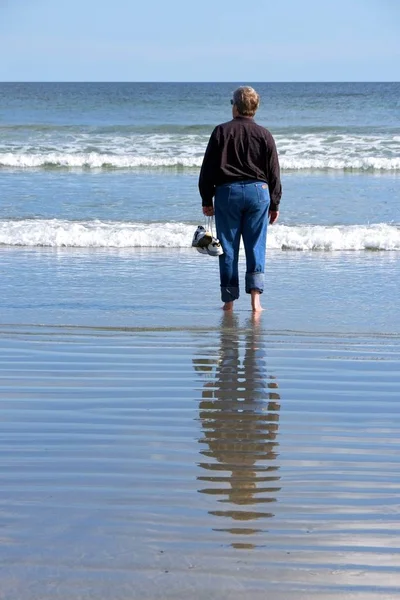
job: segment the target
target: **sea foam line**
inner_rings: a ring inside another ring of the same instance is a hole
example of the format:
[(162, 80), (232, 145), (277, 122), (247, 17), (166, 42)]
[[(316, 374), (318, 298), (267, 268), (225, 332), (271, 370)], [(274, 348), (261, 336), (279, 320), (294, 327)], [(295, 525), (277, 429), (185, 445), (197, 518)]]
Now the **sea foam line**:
[[(103, 222), (99, 221), (71, 221), (56, 219), (46, 220), (33, 219), (29, 220), (0, 220), (0, 245), (13, 246), (38, 247), (115, 248), (186, 248), (190, 247), (195, 225), (180, 223)], [(267, 246), (271, 249), (306, 251), (357, 251), (364, 250), (387, 251), (400, 251), (400, 225), (382, 223), (373, 225), (336, 226), (303, 225), (291, 226), (280, 224), (269, 228)]]
[[(19, 153), (9, 152), (0, 154), (0, 167), (7, 168), (27, 169), (46, 168), (95, 169), (179, 168), (200, 168), (204, 157), (200, 154), (195, 156), (179, 155), (172, 156), (160, 155), (147, 156), (126, 154), (118, 155), (93, 152), (83, 153), (60, 153), (56, 152), (40, 153)], [(303, 157), (284, 155), (280, 157), (281, 170), (336, 170), (375, 171), (400, 171), (400, 157), (377, 157), (364, 156), (339, 158), (321, 153), (319, 156)]]

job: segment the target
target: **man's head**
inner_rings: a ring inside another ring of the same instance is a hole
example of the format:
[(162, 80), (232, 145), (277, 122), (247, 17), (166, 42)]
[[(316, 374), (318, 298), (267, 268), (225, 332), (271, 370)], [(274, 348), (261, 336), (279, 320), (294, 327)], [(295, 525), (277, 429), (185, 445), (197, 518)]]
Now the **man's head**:
[(259, 106), (260, 99), (258, 93), (251, 87), (245, 86), (241, 86), (234, 91), (233, 96), (232, 103), (234, 108), (236, 108), (238, 115), (243, 116), (250, 117), (254, 116)]

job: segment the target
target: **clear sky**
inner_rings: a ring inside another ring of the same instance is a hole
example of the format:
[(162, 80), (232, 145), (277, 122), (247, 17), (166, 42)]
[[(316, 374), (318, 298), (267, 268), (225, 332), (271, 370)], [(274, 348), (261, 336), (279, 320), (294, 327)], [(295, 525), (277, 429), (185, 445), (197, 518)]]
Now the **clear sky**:
[(252, 0), (109, 0), (0, 0), (0, 81), (230, 81), (234, 82), (265, 81), (400, 81), (400, 0)]

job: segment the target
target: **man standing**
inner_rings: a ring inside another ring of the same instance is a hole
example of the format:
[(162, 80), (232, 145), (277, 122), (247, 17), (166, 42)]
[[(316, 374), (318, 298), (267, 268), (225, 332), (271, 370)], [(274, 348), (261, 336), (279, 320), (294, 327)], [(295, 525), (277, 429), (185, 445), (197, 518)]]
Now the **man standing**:
[(239, 285), (238, 264), (240, 240), (242, 236), (246, 257), (246, 270), (245, 289), (251, 296), (251, 307), (254, 312), (262, 311), (260, 296), (264, 288), (264, 277), (267, 225), (277, 221), (279, 213), (279, 205), (282, 193), (279, 162), (274, 138), (269, 131), (255, 122), (253, 118), (259, 106), (259, 95), (252, 87), (239, 87), (234, 93), (231, 101), (233, 119), (216, 127), (212, 133), (204, 156), (199, 179), (199, 187), (204, 215), (211, 216), (215, 214), (217, 234), (225, 254), (219, 256), (221, 291), (224, 310), (232, 310), (234, 301), (239, 297)]

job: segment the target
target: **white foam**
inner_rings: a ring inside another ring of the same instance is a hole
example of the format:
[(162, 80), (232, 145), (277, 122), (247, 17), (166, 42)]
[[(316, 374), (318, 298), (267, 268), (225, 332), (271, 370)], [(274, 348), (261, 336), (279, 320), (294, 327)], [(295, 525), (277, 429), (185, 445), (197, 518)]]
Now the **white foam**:
[(155, 223), (151, 224), (114, 222), (88, 221), (75, 222), (56, 219), (45, 220), (0, 221), (0, 244), (12, 246), (74, 247), (113, 248), (146, 247), (187, 247), (190, 235), (193, 235), (194, 228), (180, 223)]
[[(200, 168), (208, 139), (208, 135), (203, 134), (187, 135), (177, 134), (119, 135), (115, 134), (109, 135), (78, 133), (63, 136), (56, 132), (50, 137), (37, 135), (30, 138), (22, 146), (14, 140), (3, 140), (0, 144), (0, 167), (29, 168), (58, 167), (80, 169), (100, 169), (104, 168), (123, 169), (150, 168)], [(301, 134), (295, 133), (276, 136), (282, 170), (355, 170), (400, 171), (400, 142), (397, 136), (386, 134), (370, 136), (365, 135), (335, 134), (331, 132), (319, 133)]]
[(77, 153), (75, 154), (67, 153), (50, 152), (37, 154), (11, 153), (0, 154), (0, 166), (4, 167), (23, 168), (54, 167), (77, 168), (88, 168), (92, 169), (107, 168), (124, 169), (142, 167), (200, 167), (202, 162), (201, 158), (178, 156), (173, 157), (163, 156), (142, 156), (103, 154), (93, 152), (87, 153)]
[(329, 157), (317, 158), (310, 158), (288, 157), (284, 156), (280, 160), (282, 170), (334, 170), (379, 171), (396, 171), (400, 170), (400, 158), (361, 157), (357, 158), (348, 157), (342, 158)]
[[(170, 248), (186, 248), (190, 247), (195, 225), (180, 223), (134, 223), (90, 221), (75, 222), (57, 219), (45, 220), (0, 220), (0, 245), (35, 247), (119, 248), (147, 247)], [(400, 251), (400, 226), (388, 224), (375, 224), (377, 225), (331, 226), (298, 226), (276, 225), (269, 228), (267, 248), (274, 249), (310, 251), (352, 251), (357, 250)]]
[(396, 251), (400, 250), (400, 226), (385, 224), (376, 224), (372, 225), (334, 226), (294, 226), (276, 225), (269, 229), (268, 248), (308, 251), (340, 251), (373, 250)]
[[(73, 154), (52, 152), (37, 154), (11, 153), (0, 154), (0, 167), (31, 168), (52, 167), (100, 169), (105, 168), (123, 169), (146, 168), (169, 168), (173, 167), (200, 168), (202, 163), (202, 156), (143, 156), (100, 154), (94, 152)], [(342, 158), (328, 157), (314, 157), (280, 156), (280, 162), (282, 170), (359, 170), (382, 171), (400, 171), (400, 158), (364, 157), (355, 158), (347, 157)]]

